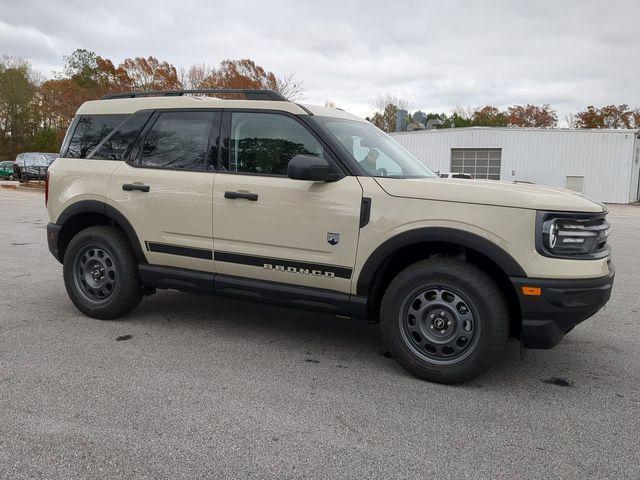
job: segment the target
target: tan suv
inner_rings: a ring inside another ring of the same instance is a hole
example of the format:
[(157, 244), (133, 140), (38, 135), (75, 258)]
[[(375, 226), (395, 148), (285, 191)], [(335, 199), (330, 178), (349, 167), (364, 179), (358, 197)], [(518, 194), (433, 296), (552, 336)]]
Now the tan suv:
[[(392, 355), (409, 371), (431, 381), (453, 383), (473, 379), (499, 358), (508, 336), (518, 337), (527, 348), (550, 348), (566, 333), (596, 312), (609, 300), (614, 275), (607, 238), (609, 227), (604, 206), (568, 192), (552, 188), (491, 181), (440, 178), (383, 132), (364, 120), (337, 109), (291, 103), (274, 92), (227, 90), (129, 93), (109, 96), (82, 104), (68, 131), (59, 157), (48, 171), (48, 244), (53, 255), (64, 264), (64, 278), (69, 297), (81, 312), (98, 319), (113, 319), (132, 311), (142, 298), (161, 288), (263, 301), (378, 322)], [(237, 99), (214, 98), (209, 95), (233, 94)]]

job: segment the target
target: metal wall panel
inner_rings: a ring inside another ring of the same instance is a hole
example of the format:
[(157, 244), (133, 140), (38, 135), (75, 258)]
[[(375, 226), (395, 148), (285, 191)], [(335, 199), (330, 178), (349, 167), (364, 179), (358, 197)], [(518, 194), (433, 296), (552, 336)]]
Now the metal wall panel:
[(612, 203), (628, 203), (637, 199), (638, 166), (634, 164), (635, 145), (637, 132), (632, 130), (608, 130), (534, 129), (477, 127), (473, 128), (443, 129), (391, 134), (399, 143), (434, 170), (451, 171), (451, 149), (466, 148), (489, 148), (502, 150), (501, 180), (506, 181), (529, 181), (539, 184), (565, 188), (566, 176), (584, 176), (584, 193), (586, 197), (598, 201)]

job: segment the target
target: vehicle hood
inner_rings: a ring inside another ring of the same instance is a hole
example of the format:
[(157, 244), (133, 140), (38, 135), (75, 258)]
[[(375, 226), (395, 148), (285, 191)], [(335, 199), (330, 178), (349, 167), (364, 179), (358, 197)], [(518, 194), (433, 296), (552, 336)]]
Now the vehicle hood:
[(568, 190), (553, 187), (486, 180), (452, 179), (446, 178), (399, 179), (375, 177), (378, 184), (390, 195), (398, 197), (489, 205), (544, 210), (585, 212), (600, 212), (605, 210), (604, 205), (591, 201), (576, 193)]

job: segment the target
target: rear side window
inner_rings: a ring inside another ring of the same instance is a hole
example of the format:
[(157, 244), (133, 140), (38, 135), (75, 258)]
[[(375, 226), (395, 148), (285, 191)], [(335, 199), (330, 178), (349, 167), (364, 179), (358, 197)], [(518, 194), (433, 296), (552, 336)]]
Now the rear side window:
[(144, 126), (151, 116), (149, 112), (135, 114), (127, 119), (114, 130), (111, 135), (107, 136), (97, 147), (95, 152), (91, 155), (91, 159), (121, 160), (129, 147), (136, 139)]
[(223, 160), (223, 168), (230, 172), (261, 174), (265, 175), (286, 175), (289, 161), (297, 154), (304, 154), (322, 156), (324, 151), (321, 145), (312, 134), (296, 121), (283, 115), (267, 113), (238, 113), (232, 113), (231, 126), (231, 134), (228, 158)]
[(126, 119), (128, 115), (86, 115), (80, 117), (66, 152), (64, 156), (68, 158), (86, 158), (100, 142), (112, 132), (112, 130)]
[(209, 146), (209, 139), (214, 118), (216, 116), (215, 112), (164, 112), (159, 115), (142, 143), (141, 153), (137, 163), (141, 166), (146, 167), (193, 170), (205, 169), (212, 165), (207, 160), (211, 153)]

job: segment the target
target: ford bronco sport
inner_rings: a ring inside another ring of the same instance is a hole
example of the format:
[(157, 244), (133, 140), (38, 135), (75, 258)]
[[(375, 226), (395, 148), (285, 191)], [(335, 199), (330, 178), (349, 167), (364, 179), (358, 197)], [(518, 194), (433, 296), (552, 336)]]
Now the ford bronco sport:
[(133, 310), (143, 297), (161, 288), (276, 303), (380, 323), (382, 334), (393, 356), (404, 368), (421, 378), (444, 383), (464, 382), (477, 376), (498, 360), (509, 335), (531, 348), (551, 348), (572, 328), (598, 311), (610, 298), (614, 275), (604, 206), (563, 190), (494, 181), (441, 179), (374, 125), (338, 109), (292, 103), (271, 91), (216, 90), (130, 93), (111, 95), (81, 105), (67, 133), (59, 157), (48, 171), (47, 206), (50, 219), (47, 230), (49, 250), (63, 265), (64, 284), (72, 301), (83, 314), (100, 319), (115, 319)]

